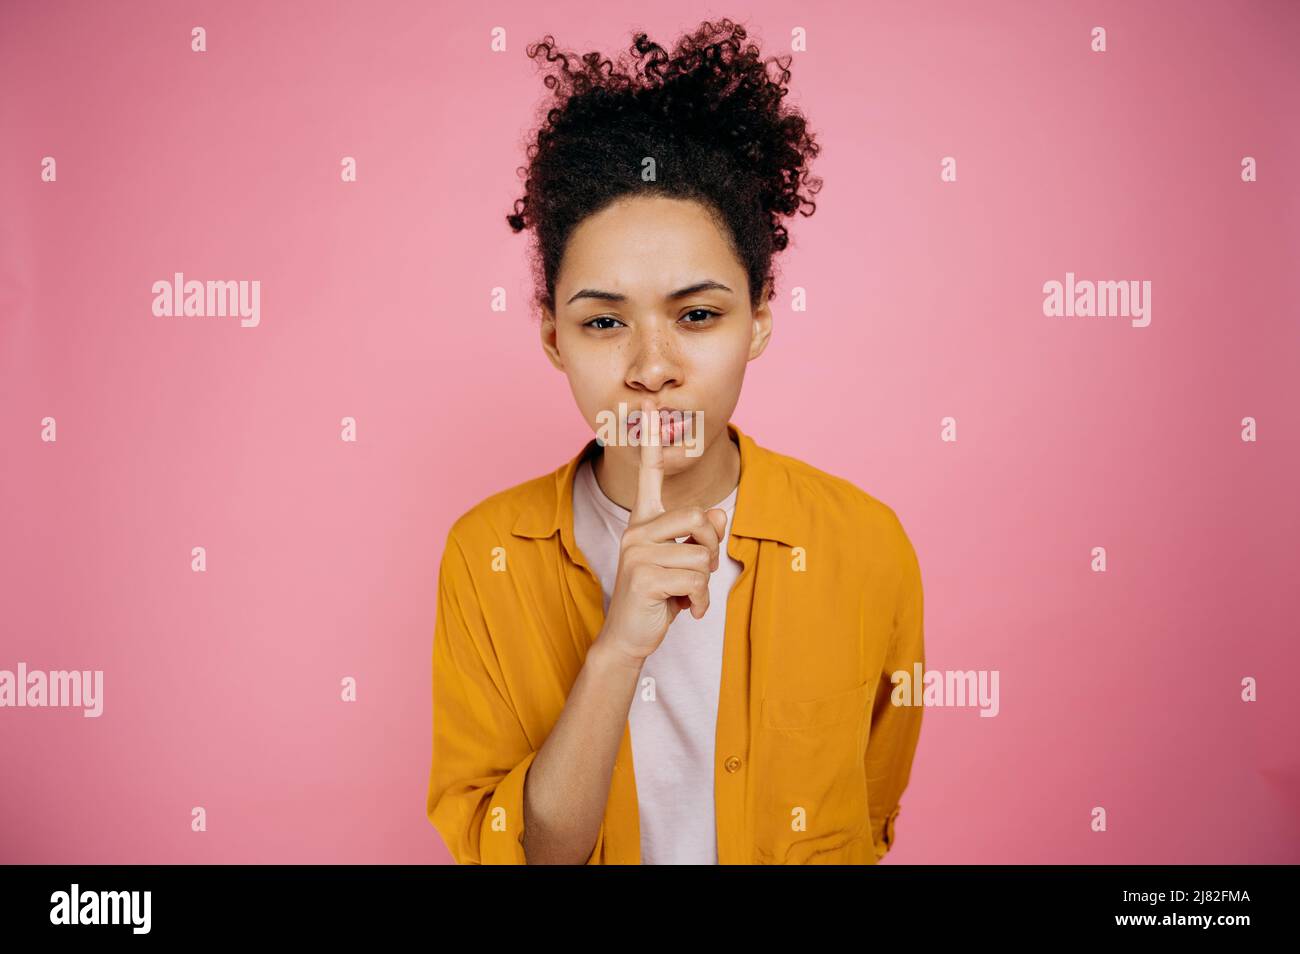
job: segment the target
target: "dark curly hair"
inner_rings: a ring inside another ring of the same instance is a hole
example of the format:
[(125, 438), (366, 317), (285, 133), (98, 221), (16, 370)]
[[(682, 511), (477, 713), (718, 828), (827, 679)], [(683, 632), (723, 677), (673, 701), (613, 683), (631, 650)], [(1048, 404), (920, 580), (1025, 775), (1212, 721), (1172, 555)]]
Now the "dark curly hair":
[[(567, 241), (580, 222), (627, 194), (655, 194), (701, 202), (722, 228), (748, 275), (751, 307), (758, 305), (764, 283), (772, 281), (767, 298), (774, 296), (773, 256), (790, 242), (781, 216), (812, 215), (823, 180), (808, 175), (807, 164), (820, 151), (801, 112), (781, 103), (788, 92), (790, 58), (764, 60), (742, 26), (724, 18), (716, 24), (705, 20), (695, 32), (680, 38), (671, 56), (643, 32), (634, 33), (631, 64), (621, 57), (617, 65), (596, 51), (581, 55), (558, 51), (550, 34), (526, 51), (540, 65), (559, 63), (543, 82), (556, 96), (527, 151), (529, 165), (516, 170), (527, 186), (506, 220), (514, 232), (535, 228), (534, 269), (538, 303), (554, 310), (555, 280)], [(643, 158), (655, 159), (655, 181), (642, 180)], [(768, 63), (776, 63), (776, 77), (769, 75)]]

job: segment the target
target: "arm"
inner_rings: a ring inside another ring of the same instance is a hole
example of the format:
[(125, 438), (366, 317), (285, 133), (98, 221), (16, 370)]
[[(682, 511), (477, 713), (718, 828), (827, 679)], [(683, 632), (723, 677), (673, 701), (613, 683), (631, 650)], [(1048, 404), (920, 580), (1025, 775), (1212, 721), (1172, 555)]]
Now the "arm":
[(525, 852), (531, 863), (576, 863), (596, 857), (604, 832), (603, 820), (613, 767), (641, 669), (640, 661), (624, 660), (598, 640), (592, 645), (559, 719), (534, 761), (525, 790)]
[(891, 641), (877, 687), (865, 763), (869, 797), (871, 830), (878, 861), (894, 844), (894, 827), (902, 794), (907, 786), (924, 710), (922, 706), (894, 706), (891, 701), (893, 672), (903, 670), (912, 676), (914, 663), (920, 662), (924, 671), (923, 618), (923, 593), (919, 566), (914, 549), (904, 533), (902, 537), (902, 573)]
[(540, 750), (534, 750), (514, 710), (483, 661), (492, 644), (463, 551), (449, 533), (439, 574), (433, 657), (433, 754), (426, 808), (428, 816), (459, 864), (592, 863), (599, 855), (604, 833), (603, 817), (613, 765), (640, 670), (599, 646), (591, 648), (557, 723)]

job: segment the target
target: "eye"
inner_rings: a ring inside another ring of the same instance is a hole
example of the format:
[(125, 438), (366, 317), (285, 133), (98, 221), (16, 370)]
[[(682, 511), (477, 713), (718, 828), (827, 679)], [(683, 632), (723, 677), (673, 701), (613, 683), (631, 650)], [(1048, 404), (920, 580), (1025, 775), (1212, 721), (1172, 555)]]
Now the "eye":
[[(702, 325), (708, 323), (711, 319), (719, 317), (720, 313), (704, 308), (698, 308), (686, 313), (682, 318), (687, 325)], [(594, 317), (583, 323), (583, 327), (588, 327), (598, 330), (611, 330), (615, 327), (622, 325), (621, 321), (611, 316), (606, 315)], [(600, 322), (611, 322), (614, 324), (596, 324)], [(690, 320), (692, 316), (696, 316), (694, 320)]]

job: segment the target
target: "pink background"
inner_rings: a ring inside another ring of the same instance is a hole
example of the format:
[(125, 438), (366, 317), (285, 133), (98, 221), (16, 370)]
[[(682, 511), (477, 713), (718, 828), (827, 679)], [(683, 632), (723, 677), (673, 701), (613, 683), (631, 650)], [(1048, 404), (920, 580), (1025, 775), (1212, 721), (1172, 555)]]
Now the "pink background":
[[(484, 496), (562, 465), (591, 435), (536, 340), (524, 237), (505, 226), (542, 86), (523, 48), (549, 31), (568, 49), (626, 50), (634, 26), (666, 45), (707, 14), (745, 20), (768, 54), (788, 52), (791, 27), (807, 29), (809, 50), (795, 55), (792, 101), (806, 110), (823, 146), (817, 214), (789, 222), (794, 245), (779, 261), (774, 343), (750, 369), (735, 420), (762, 444), (849, 479), (896, 510), (921, 556), (929, 668), (999, 670), (1001, 714), (930, 709), (888, 862), (1300, 862), (1300, 704), (1296, 690), (1300, 325), (1295, 296), (1300, 6), (1293, 3), (947, 3), (549, 4), (159, 2), (111, 4), (9, 0), (0, 6), (0, 476), (3, 503), (0, 668), (105, 670), (104, 716), (86, 720), (77, 709), (0, 709), (0, 860), (8, 862), (443, 862), (449, 857), (425, 815), (431, 721), (429, 666), (438, 562), (449, 523)], [(1070, 271), (1082, 279), (1151, 280), (1153, 322), (1044, 317), (1042, 283)], [(153, 317), (151, 284), (178, 270), (190, 278), (262, 281), (262, 321)], [(357, 157), (359, 182), (340, 182), (341, 157)], [(1244, 675), (1259, 679), (1259, 702), (1239, 701)], [(957, 417), (959, 442), (940, 441), (940, 418)], [(358, 443), (340, 441), (341, 417), (358, 419)], [(207, 27), (208, 52), (190, 52), (193, 25)], [(340, 702), (340, 679), (358, 679), (358, 702)], [(190, 571), (194, 545), (208, 548), (208, 573)], [(1259, 442), (1240, 441), (1242, 417), (1258, 419)], [(1092, 806), (1108, 809), (1109, 831), (1090, 831)], [(1240, 181), (1244, 155), (1257, 157), (1259, 182)], [(1094, 25), (1107, 27), (1109, 51), (1089, 50)], [(58, 419), (58, 443), (39, 440), (44, 416)], [(809, 311), (790, 311), (792, 287), (808, 289)], [(1109, 572), (1089, 570), (1096, 545), (1108, 548)], [(190, 831), (191, 807), (207, 808), (208, 831)], [(957, 157), (958, 182), (940, 182), (939, 163)], [(57, 158), (58, 182), (39, 180), (44, 155)], [(508, 52), (489, 51), (492, 27), (506, 28)], [(509, 311), (489, 310), (493, 287), (507, 289)]]

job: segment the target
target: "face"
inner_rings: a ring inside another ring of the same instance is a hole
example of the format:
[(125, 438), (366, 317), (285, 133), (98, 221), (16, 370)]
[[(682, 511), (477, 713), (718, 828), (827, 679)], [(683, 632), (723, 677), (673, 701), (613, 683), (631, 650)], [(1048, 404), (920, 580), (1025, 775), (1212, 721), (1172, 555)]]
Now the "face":
[[(694, 202), (657, 196), (625, 198), (583, 221), (572, 233), (555, 280), (555, 311), (543, 310), (542, 344), (553, 365), (566, 374), (577, 405), (594, 432), (610, 413), (617, 417), (620, 401), (633, 411), (648, 397), (656, 408), (678, 409), (694, 425), (702, 411), (703, 434), (693, 434), (693, 448), (671, 443), (662, 448), (665, 476), (691, 468), (715, 442), (728, 440), (726, 426), (737, 403), (747, 362), (762, 354), (770, 337), (771, 317), (764, 288), (758, 307), (750, 307), (747, 275), (719, 227), (702, 206)], [(611, 445), (606, 452), (637, 455), (640, 448)]]

